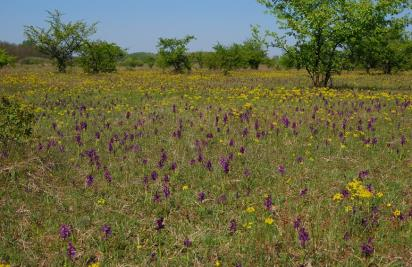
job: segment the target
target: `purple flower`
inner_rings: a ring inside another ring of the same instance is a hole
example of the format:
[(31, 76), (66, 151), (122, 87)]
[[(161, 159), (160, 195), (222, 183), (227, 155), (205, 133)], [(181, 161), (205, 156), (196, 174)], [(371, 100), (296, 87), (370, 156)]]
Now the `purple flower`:
[(243, 146), (239, 148), (241, 149), (238, 151), (242, 154), (246, 153), (245, 152), (245, 148)]
[(159, 231), (165, 227), (164, 222), (164, 218), (162, 217), (158, 218), (156, 221), (156, 225), (155, 229)]
[(285, 169), (284, 165), (279, 165), (278, 168), (278, 172), (282, 175), (286, 174), (285, 173)]
[(296, 159), (297, 163), (302, 163), (303, 161), (303, 157), (302, 156), (298, 156)]
[(103, 225), (101, 229), (102, 231), (105, 235), (105, 237), (106, 239), (112, 235), (112, 231), (110, 226), (106, 224), (104, 225)]
[(234, 140), (232, 139), (230, 139), (229, 144), (229, 146), (234, 146)]
[(228, 159), (224, 157), (223, 156), (220, 160), (220, 162), (219, 162), (225, 174), (226, 172), (226, 175), (229, 171), (229, 159)]
[(308, 189), (306, 188), (302, 189), (300, 192), (300, 196), (302, 196), (302, 197), (306, 195), (308, 191)]
[(171, 193), (169, 187), (166, 185), (163, 186), (163, 191), (165, 198), (168, 198), (169, 197)]
[(304, 229), (306, 228), (302, 227), (299, 230), (299, 239), (302, 247), (305, 247), (307, 241), (309, 241), (309, 233)]
[(154, 170), (151, 174), (151, 177), (154, 182), (158, 177), (158, 173), (155, 171)]
[(287, 128), (288, 128), (290, 123), (289, 119), (285, 116), (283, 116), (281, 121), (283, 125)]
[(369, 174), (369, 170), (364, 170), (360, 171), (358, 175), (359, 179), (363, 179), (367, 177)]
[(296, 230), (300, 227), (301, 223), (301, 219), (299, 218), (297, 218), (294, 222), (294, 229), (296, 229)]
[(198, 201), (202, 203), (205, 199), (206, 194), (203, 192), (199, 192), (198, 195)]
[(112, 177), (107, 167), (105, 165), (104, 170), (104, 176), (108, 183), (109, 181), (109, 184), (112, 180)]
[(70, 259), (70, 260), (74, 260), (76, 256), (76, 250), (72, 243), (70, 242), (68, 243), (67, 254)]
[(72, 230), (71, 232), (71, 226), (66, 224), (62, 224), (60, 227), (59, 234), (60, 232), (60, 236), (63, 240), (64, 239), (68, 238), (71, 234)]
[(86, 179), (86, 182), (87, 186), (91, 186), (93, 184), (94, 178), (92, 175), (88, 175)]
[(237, 231), (237, 224), (235, 220), (233, 218), (229, 223), (229, 231), (232, 235), (233, 234)]
[(363, 243), (361, 246), (361, 251), (363, 256), (367, 257), (371, 256), (374, 252), (374, 248), (372, 244), (372, 240), (370, 238), (367, 243)]
[(273, 210), (272, 209), (272, 206), (273, 204), (271, 195), (269, 195), (269, 196), (265, 198), (264, 203), (265, 208), (269, 211)]
[(190, 247), (192, 245), (192, 241), (187, 238), (186, 238), (183, 243), (185, 247)]
[(158, 192), (156, 191), (153, 197), (153, 201), (155, 202), (159, 202), (160, 200), (160, 196)]

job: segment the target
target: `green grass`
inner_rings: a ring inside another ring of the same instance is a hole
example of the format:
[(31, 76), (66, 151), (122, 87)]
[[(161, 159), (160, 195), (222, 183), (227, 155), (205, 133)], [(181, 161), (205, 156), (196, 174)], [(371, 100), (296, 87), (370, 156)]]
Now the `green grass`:
[[(36, 113), (33, 138), (27, 145), (5, 149), (8, 156), (1, 156), (0, 183), (0, 261), (18, 266), (82, 266), (94, 259), (104, 266), (214, 266), (218, 260), (222, 266), (297, 266), (301, 264), (316, 266), (411, 266), (412, 219), (409, 214), (412, 207), (411, 167), (412, 161), (412, 115), (409, 73), (392, 76), (370, 76), (352, 73), (334, 79), (342, 85), (363, 83), (356, 89), (289, 89), (308, 85), (304, 72), (240, 71), (228, 77), (212, 72), (196, 72), (190, 75), (171, 75), (153, 71), (123, 71), (114, 74), (92, 76), (76, 73), (62, 74), (30, 69), (3, 70), (0, 83), (3, 93), (33, 106)], [(363, 185), (371, 184), (373, 196), (369, 199), (333, 201), (333, 197), (364, 170), (370, 171), (363, 181)], [(304, 246), (300, 244), (294, 222), (299, 217), (310, 238)], [(100, 169), (90, 162), (84, 152), (93, 148), (99, 157)], [(65, 241), (58, 235), (61, 224), (71, 225), (72, 233)], [(368, 257), (362, 254), (361, 245), (367, 243), (370, 237), (374, 252)], [(227, 174), (218, 162), (233, 153)], [(72, 242), (77, 251), (73, 261), (67, 255), (68, 242)], [(169, 175), (170, 198), (164, 196), (164, 175)], [(106, 239), (101, 229), (104, 224), (110, 225), (113, 233)], [(270, 211), (265, 208), (264, 201), (269, 194), (274, 204)], [(103, 166), (107, 167), (113, 179), (110, 183), (105, 180)], [(164, 229), (156, 230), (156, 219), (164, 217)], [(364, 144), (364, 139), (377, 137), (377, 144)], [(86, 186), (87, 175), (94, 175), (93, 186)], [(163, 167), (159, 167), (163, 149), (167, 156)], [(234, 233), (229, 229), (231, 220), (236, 221), (237, 229)], [(368, 129), (368, 120), (376, 118), (372, 131)], [(75, 130), (82, 121), (87, 123), (87, 129)], [(200, 192), (205, 192), (204, 202), (197, 200)], [(291, 122), (287, 128), (282, 123), (285, 116)], [(154, 182), (150, 176), (154, 170), (159, 176)], [(185, 247), (184, 242), (187, 238), (192, 241), (191, 247)], [(345, 206), (352, 206), (355, 212), (345, 212)], [(172, 136), (181, 127), (181, 138)], [(397, 217), (392, 214), (397, 208), (403, 216)], [(205, 166), (209, 159), (213, 168), (209, 171)], [(265, 224), (265, 218), (273, 218), (273, 224)], [(109, 143), (112, 138), (114, 151), (109, 152)], [(286, 168), (283, 175), (278, 170), (280, 164)], [(76, 142), (76, 135), (80, 135), (82, 146)], [(153, 201), (157, 191), (161, 201)], [(248, 214), (247, 207), (254, 207), (255, 211)], [(376, 214), (372, 210), (372, 205), (380, 209)], [(173, 162), (178, 166), (174, 171), (170, 169)], [(291, 127), (296, 122), (296, 135)], [(96, 131), (100, 133), (100, 140), (95, 138)], [(403, 135), (407, 143), (400, 144)], [(306, 187), (308, 193), (300, 195)], [(242, 134), (246, 127), (248, 136)]]

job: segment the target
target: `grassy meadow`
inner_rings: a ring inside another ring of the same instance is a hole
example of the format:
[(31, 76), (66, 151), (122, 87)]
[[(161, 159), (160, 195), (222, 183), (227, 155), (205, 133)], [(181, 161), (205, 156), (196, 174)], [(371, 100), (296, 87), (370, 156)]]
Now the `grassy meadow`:
[(122, 70), (112, 74), (89, 75), (78, 72), (58, 74), (47, 68), (4, 68), (0, 72), (0, 94), (23, 101), (36, 115), (32, 139), (25, 144), (2, 149), (0, 159), (0, 263), (13, 266), (412, 266), (412, 73), (408, 72), (391, 75), (369, 75), (359, 72), (343, 73), (332, 80), (336, 89), (307, 88), (310, 82), (304, 71), (234, 71), (228, 77), (216, 72), (195, 70), (190, 74), (175, 75), (155, 70)]

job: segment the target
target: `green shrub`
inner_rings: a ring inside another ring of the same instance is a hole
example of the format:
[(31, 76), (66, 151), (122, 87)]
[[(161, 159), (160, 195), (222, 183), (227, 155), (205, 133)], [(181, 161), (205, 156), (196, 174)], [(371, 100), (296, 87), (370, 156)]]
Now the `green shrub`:
[(0, 68), (2, 68), (4, 66), (14, 63), (14, 57), (8, 55), (5, 50), (1, 49), (0, 50)]
[(25, 105), (14, 100), (5, 97), (1, 97), (0, 102), (0, 144), (5, 146), (11, 143), (22, 143), (30, 137), (32, 133), (32, 126), (34, 119), (34, 115), (31, 109)]
[(112, 72), (116, 71), (116, 66), (117, 62), (125, 56), (125, 52), (120, 47), (113, 43), (109, 43), (104, 41), (95, 41), (91, 42), (87, 42), (82, 48), (80, 59), (80, 63), (85, 72), (90, 73), (108, 72)]
[(27, 57), (20, 60), (19, 61), (20, 64), (27, 65), (44, 65), (50, 62), (48, 59), (39, 57)]

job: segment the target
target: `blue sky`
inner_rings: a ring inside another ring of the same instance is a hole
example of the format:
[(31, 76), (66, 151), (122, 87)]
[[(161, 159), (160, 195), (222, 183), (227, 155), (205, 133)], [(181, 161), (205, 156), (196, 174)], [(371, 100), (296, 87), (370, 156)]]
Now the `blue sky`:
[[(182, 37), (187, 34), (194, 34), (197, 38), (190, 46), (190, 50), (211, 50), (211, 47), (219, 41), (224, 44), (229, 44), (233, 42), (240, 42), (250, 37), (250, 24), (260, 24), (263, 29), (276, 30), (276, 20), (271, 16), (264, 13), (265, 9), (254, 0), (116, 0), (4, 0), (1, 5), (0, 28), (0, 40), (18, 43), (24, 40), (23, 29), (25, 25), (45, 26), (44, 21), (47, 15), (46, 10), (60, 9), (65, 15), (64, 20), (83, 20), (89, 23), (98, 22), (98, 31), (94, 38), (102, 39), (117, 43), (131, 52), (142, 51), (155, 51), (158, 37)], [(269, 54), (279, 54), (279, 50), (272, 50)]]

